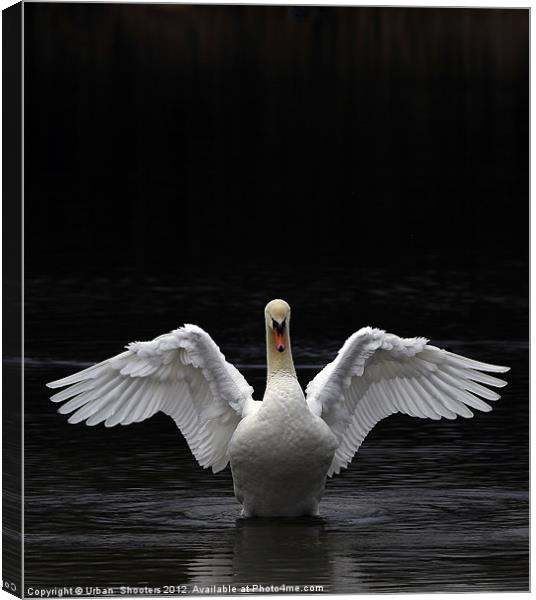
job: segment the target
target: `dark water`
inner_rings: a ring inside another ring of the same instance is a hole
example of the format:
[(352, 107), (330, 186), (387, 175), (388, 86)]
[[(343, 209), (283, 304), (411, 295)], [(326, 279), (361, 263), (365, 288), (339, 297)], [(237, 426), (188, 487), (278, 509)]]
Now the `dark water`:
[[(527, 298), (523, 265), (510, 263), (488, 268), (388, 270), (285, 270), (214, 274), (193, 273), (137, 280), (126, 272), (115, 278), (33, 278), (27, 284), (25, 472), (26, 478), (25, 534), (26, 586), (180, 586), (237, 585), (321, 586), (328, 593), (528, 590), (528, 377)], [(349, 333), (369, 323), (402, 335), (427, 335), (436, 344), (475, 358), (512, 366), (504, 394), (492, 412), (467, 420), (433, 422), (397, 415), (383, 421), (369, 435), (349, 470), (329, 481), (319, 518), (298, 520), (240, 520), (229, 471), (214, 475), (198, 467), (171, 420), (161, 414), (144, 423), (107, 430), (101, 427), (70, 426), (49, 401), (45, 383), (119, 351), (128, 340), (152, 338), (185, 322), (198, 323), (212, 334), (230, 361), (239, 366), (261, 398), (264, 382), (263, 305), (273, 296), (285, 296), (293, 307), (293, 348), (300, 378), (304, 384), (330, 359)]]

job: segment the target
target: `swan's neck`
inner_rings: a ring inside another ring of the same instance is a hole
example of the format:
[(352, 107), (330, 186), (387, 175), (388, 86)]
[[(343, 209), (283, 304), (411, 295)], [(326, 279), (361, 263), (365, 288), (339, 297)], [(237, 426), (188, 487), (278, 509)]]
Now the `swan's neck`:
[(267, 358), (267, 366), (268, 370), (267, 375), (268, 381), (274, 374), (286, 374), (294, 376), (296, 375), (292, 357), (289, 330), (287, 325), (284, 332), (285, 340), (285, 350), (282, 352), (278, 352), (275, 345), (275, 335), (273, 330), (269, 327), (266, 328)]

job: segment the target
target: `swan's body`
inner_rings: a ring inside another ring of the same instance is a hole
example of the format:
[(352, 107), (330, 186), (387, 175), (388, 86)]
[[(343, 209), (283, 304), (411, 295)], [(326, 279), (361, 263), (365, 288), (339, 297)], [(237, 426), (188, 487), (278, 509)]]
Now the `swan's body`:
[(64, 379), (49, 383), (49, 387), (70, 386), (50, 398), (56, 402), (71, 399), (59, 408), (60, 413), (73, 413), (68, 422), (93, 425), (103, 422), (107, 426), (143, 421), (160, 410), (174, 419), (199, 464), (216, 472), (231, 464), (235, 493), (245, 516), (285, 516), (316, 515), (327, 477), (347, 467), (367, 434), (378, 421), (395, 412), (435, 419), (474, 416), (468, 406), (487, 412), (492, 408), (480, 398), (496, 401), (500, 396), (483, 385), (502, 387), (506, 383), (481, 371), (504, 372), (509, 368), (476, 362), (429, 345), (424, 338), (400, 338), (378, 329), (362, 328), (348, 339), (333, 362), (328, 365), (309, 383), (305, 396), (295, 375), (289, 336), (290, 307), (283, 300), (273, 300), (265, 309), (268, 370), (266, 391), (262, 402), (253, 401), (251, 388), (239, 372), (227, 362), (210, 336), (197, 326), (188, 325), (148, 342), (134, 342), (123, 353)]
[(318, 504), (323, 493), (328, 469), (332, 461), (337, 445), (335, 437), (324, 421), (311, 413), (307, 406), (304, 394), (295, 376), (278, 373), (271, 377), (263, 400), (258, 409), (240, 422), (231, 440), (229, 451), (236, 497), (243, 506), (243, 515), (248, 516), (293, 516), (318, 514)]

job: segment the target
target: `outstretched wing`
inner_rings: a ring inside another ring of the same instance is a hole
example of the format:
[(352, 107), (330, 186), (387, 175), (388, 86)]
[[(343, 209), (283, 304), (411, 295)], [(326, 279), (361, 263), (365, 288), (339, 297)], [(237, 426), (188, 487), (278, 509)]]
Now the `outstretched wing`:
[(46, 384), (52, 388), (70, 386), (51, 397), (54, 402), (68, 401), (59, 408), (59, 412), (65, 414), (72, 413), (69, 419), (70, 424), (85, 421), (88, 426), (103, 422), (108, 427), (142, 421), (161, 411), (171, 416), (186, 439), (191, 450), (200, 465), (218, 472), (228, 464), (228, 444), (238, 423), (251, 406), (253, 390), (236, 368), (227, 362), (218, 347), (207, 333), (195, 325), (185, 326), (147, 342), (135, 342), (127, 345), (127, 351), (68, 377)]
[(336, 474), (348, 466), (369, 431), (382, 419), (397, 412), (423, 418), (440, 419), (455, 419), (458, 415), (471, 418), (474, 414), (468, 407), (487, 412), (492, 408), (480, 398), (493, 401), (500, 398), (499, 394), (483, 386), (503, 387), (506, 382), (481, 372), (507, 372), (509, 368), (482, 363), (460, 356), (427, 344), (428, 340), (421, 338), (401, 338), (378, 329), (366, 327), (353, 334), (344, 344), (335, 360), (324, 368), (307, 386), (307, 402), (312, 412), (324, 419), (340, 442), (328, 474)]

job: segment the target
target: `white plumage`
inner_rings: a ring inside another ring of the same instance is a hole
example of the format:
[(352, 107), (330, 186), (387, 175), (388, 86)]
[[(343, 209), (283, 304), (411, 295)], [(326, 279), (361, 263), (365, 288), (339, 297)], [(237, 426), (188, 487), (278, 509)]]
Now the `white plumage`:
[(54, 402), (69, 400), (58, 409), (61, 414), (70, 414), (69, 423), (103, 424), (108, 427), (143, 421), (160, 411), (172, 417), (200, 465), (218, 472), (231, 462), (235, 492), (246, 516), (293, 516), (317, 513), (327, 477), (348, 466), (368, 433), (379, 420), (398, 412), (417, 417), (436, 419), (474, 416), (471, 408), (486, 412), (492, 409), (484, 400), (495, 401), (501, 396), (484, 386), (503, 387), (507, 383), (484, 372), (506, 372), (508, 368), (475, 361), (429, 345), (425, 338), (401, 338), (378, 329), (366, 327), (353, 334), (344, 344), (334, 361), (325, 367), (308, 385), (305, 396), (297, 380), (292, 359), (289, 331), (290, 307), (283, 300), (273, 300), (265, 309), (268, 372), (266, 391), (262, 402), (253, 401), (253, 390), (235, 367), (228, 363), (210, 336), (196, 325), (187, 325), (148, 342), (134, 342), (122, 353), (73, 375), (48, 384), (52, 388), (70, 386), (51, 397)]
[(224, 469), (229, 460), (228, 451), (229, 442), (252, 397), (253, 390), (238, 371), (227, 362), (210, 336), (195, 324), (186, 326), (147, 342), (135, 342), (129, 345), (127, 351), (71, 376), (48, 384), (51, 388), (71, 386), (51, 397), (55, 403), (74, 397), (60, 407), (59, 413), (72, 413), (69, 423), (78, 423), (85, 420), (87, 425), (95, 425), (102, 422), (108, 427), (142, 421), (161, 411), (171, 416), (186, 439), (193, 454), (202, 467), (212, 467), (214, 472)]

